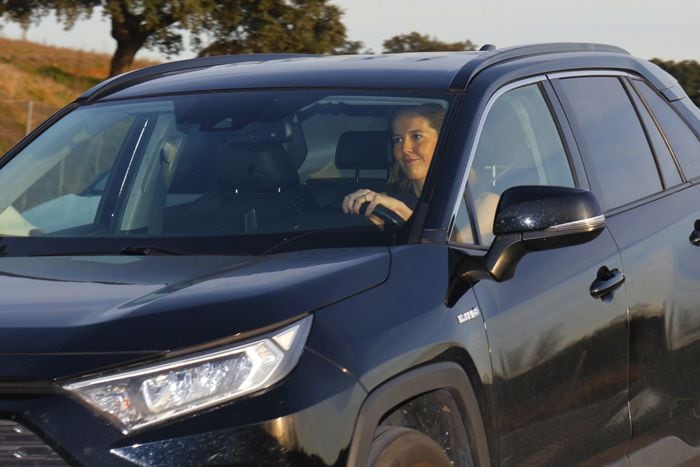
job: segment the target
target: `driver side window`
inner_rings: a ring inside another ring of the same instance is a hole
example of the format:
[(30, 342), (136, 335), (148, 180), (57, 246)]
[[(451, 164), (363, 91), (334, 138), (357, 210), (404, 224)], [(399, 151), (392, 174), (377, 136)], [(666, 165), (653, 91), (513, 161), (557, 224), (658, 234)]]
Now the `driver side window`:
[(450, 241), (460, 243), (476, 243), (488, 246), (493, 240), (492, 228), (496, 209), (500, 195), (510, 187), (525, 185), (544, 185), (574, 187), (574, 182), (565, 149), (550, 110), (540, 88), (539, 84), (535, 83), (510, 90), (499, 96), (490, 109), (478, 140), (477, 147), (462, 202), (470, 201), (474, 229), (470, 224), (468, 216), (458, 214)]

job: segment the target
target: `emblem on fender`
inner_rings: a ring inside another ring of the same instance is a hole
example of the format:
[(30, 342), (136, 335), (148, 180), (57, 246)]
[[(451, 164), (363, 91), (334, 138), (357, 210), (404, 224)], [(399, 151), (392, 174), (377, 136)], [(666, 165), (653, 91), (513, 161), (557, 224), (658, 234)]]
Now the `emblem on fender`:
[(458, 315), (457, 317), (459, 324), (463, 324), (468, 321), (472, 320), (480, 315), (480, 312), (478, 307), (473, 307), (473, 308), (465, 312)]

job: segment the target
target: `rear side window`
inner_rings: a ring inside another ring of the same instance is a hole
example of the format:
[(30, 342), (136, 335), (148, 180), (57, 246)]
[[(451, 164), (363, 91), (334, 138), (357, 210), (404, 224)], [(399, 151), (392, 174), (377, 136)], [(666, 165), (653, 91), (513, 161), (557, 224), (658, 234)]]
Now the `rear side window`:
[(606, 209), (612, 209), (661, 191), (662, 186), (659, 174), (645, 134), (632, 104), (621, 82), (615, 77), (584, 77), (562, 79), (560, 83), (580, 131), (580, 144), (589, 156), (589, 168), (594, 174), (599, 184), (601, 201)]
[(633, 80), (634, 85), (647, 103), (662, 129), (687, 178), (694, 178), (700, 176), (700, 142), (698, 138), (667, 102), (661, 97), (645, 82), (638, 80)]
[(634, 103), (647, 134), (649, 142), (656, 157), (656, 161), (664, 183), (665, 188), (675, 187), (683, 182), (677, 165), (671, 153), (670, 147), (667, 143), (666, 139), (662, 134), (655, 120), (650, 113), (648, 107), (642, 100), (636, 91), (629, 94)]

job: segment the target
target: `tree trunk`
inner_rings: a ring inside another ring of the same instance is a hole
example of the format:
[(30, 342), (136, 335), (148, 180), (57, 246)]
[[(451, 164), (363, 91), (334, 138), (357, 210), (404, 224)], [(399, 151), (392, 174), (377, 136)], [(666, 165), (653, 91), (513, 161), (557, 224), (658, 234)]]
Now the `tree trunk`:
[(112, 19), (112, 36), (117, 42), (117, 47), (111, 61), (109, 76), (110, 77), (126, 72), (133, 63), (136, 54), (146, 42), (148, 34), (142, 31), (138, 22), (129, 17), (125, 18), (127, 21), (117, 22), (113, 14)]
[(143, 40), (139, 43), (136, 41), (118, 41), (116, 50), (112, 58), (109, 76), (110, 77), (126, 72), (133, 63), (136, 54), (143, 44)]

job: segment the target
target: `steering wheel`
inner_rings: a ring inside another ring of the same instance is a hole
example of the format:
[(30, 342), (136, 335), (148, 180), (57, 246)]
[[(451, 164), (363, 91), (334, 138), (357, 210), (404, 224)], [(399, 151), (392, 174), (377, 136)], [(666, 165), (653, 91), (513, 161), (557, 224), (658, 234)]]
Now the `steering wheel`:
[[(371, 213), (376, 216), (386, 224), (389, 224), (398, 226), (403, 224), (406, 221), (396, 213), (388, 208), (382, 205), (378, 204)], [(364, 215), (366, 210), (370, 203), (371, 202), (366, 202), (361, 205), (360, 209), (360, 213)]]

